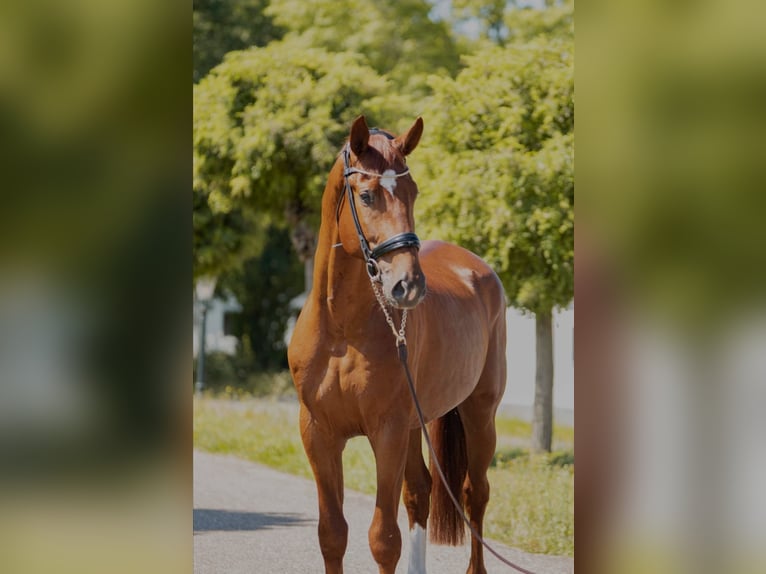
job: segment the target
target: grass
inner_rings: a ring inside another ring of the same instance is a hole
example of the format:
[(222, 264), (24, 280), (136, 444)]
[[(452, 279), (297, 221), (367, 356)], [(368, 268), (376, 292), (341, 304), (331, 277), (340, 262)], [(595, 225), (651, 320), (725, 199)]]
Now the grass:
[[(554, 430), (554, 443), (559, 451), (541, 455), (530, 454), (526, 447), (532, 430), (528, 422), (500, 417), (497, 421), (499, 448), (489, 472), (492, 494), (485, 521), (485, 531), (488, 537), (529, 552), (573, 556), (573, 486), (574, 482), (573, 429), (557, 426)], [(229, 454), (264, 464), (283, 471), (309, 478), (313, 477), (298, 434), (298, 408), (296, 402), (264, 399), (223, 400), (208, 397), (194, 400), (194, 446), (209, 452)], [(376, 489), (374, 456), (365, 437), (357, 437), (349, 441), (344, 452), (344, 480), (346, 488), (373, 495)]]
[(574, 550), (573, 493), (574, 466), (551, 464), (550, 458), (544, 454), (516, 459), (499, 467), (490, 468), (488, 475), (492, 490), (485, 520), (485, 532), (487, 536), (514, 547), (534, 553), (573, 556)]
[[(500, 439), (521, 439), (526, 442), (532, 434), (532, 427), (531, 423), (517, 418), (499, 417), (496, 420), (496, 428)], [(574, 428), (561, 425), (554, 425), (552, 441), (555, 447), (570, 448), (574, 443)]]

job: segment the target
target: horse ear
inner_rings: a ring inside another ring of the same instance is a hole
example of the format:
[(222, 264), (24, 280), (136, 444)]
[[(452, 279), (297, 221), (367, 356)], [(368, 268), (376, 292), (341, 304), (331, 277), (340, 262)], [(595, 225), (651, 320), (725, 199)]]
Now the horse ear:
[(394, 145), (399, 148), (403, 155), (409, 155), (417, 146), (420, 140), (423, 130), (423, 121), (421, 117), (418, 117), (414, 123), (406, 133), (402, 134), (395, 139)]
[(356, 156), (360, 156), (367, 148), (370, 134), (364, 115), (360, 115), (353, 123), (351, 129), (349, 141), (351, 149)]

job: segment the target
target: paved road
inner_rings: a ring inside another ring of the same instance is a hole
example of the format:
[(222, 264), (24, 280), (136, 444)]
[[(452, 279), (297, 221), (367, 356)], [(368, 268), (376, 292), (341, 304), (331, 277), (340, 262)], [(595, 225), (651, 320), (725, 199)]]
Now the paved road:
[[(278, 472), (260, 465), (229, 456), (216, 455), (194, 451), (194, 574), (322, 574), (323, 568), (316, 532), (317, 522), (316, 490), (313, 481)], [(376, 573), (377, 569), (368, 547), (367, 534), (375, 502), (371, 497), (346, 490), (344, 510), (349, 526), (348, 549), (344, 561), (345, 571), (350, 574)], [(570, 574), (574, 571), (571, 558), (531, 555), (495, 543), (496, 549), (510, 560), (538, 574)], [(464, 574), (470, 552), (469, 547), (428, 546), (427, 561), (429, 574)], [(397, 573), (406, 574), (406, 562), (409, 555), (406, 512), (401, 508), (399, 520), (403, 535), (403, 550)], [(514, 572), (488, 554), (486, 561), (489, 574)]]

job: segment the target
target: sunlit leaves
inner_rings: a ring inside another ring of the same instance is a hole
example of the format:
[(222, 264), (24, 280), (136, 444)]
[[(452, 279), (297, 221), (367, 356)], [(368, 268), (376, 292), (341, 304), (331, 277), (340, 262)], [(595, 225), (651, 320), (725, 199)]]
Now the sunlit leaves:
[(353, 52), (362, 56), (377, 72), (388, 75), (404, 92), (420, 92), (425, 87), (424, 78), (427, 73), (451, 75), (456, 71), (459, 63), (458, 52), (445, 22), (436, 22), (428, 17), (432, 7), (427, 0), (400, 0), (394, 1), (364, 0), (271, 0), (267, 13), (276, 23), (284, 28), (290, 38), (300, 37), (307, 46), (318, 46), (334, 52)]
[[(199, 264), (202, 251), (221, 252), (218, 260), (223, 267), (237, 258), (252, 254), (242, 251), (249, 243), (231, 241), (229, 232), (257, 233), (256, 214), (267, 214), (279, 221), (288, 207), (315, 227), (318, 223), (320, 200), (328, 172), (354, 118), (360, 113), (366, 113), (371, 122), (381, 121), (385, 104), (374, 99), (388, 91), (388, 82), (366, 65), (361, 56), (308, 47), (300, 38), (271, 43), (268, 47), (229, 53), (223, 62), (196, 86), (194, 92), (194, 181), (195, 204), (202, 212), (194, 218), (195, 256)], [(236, 215), (238, 225), (228, 230), (217, 229), (232, 222), (221, 219)], [(214, 270), (218, 264), (214, 256), (204, 263)]]
[(194, 65), (193, 76), (194, 82), (198, 82), (216, 65), (221, 62), (225, 54), (230, 51), (243, 49), (253, 46), (262, 46), (281, 37), (282, 32), (263, 11), (268, 4), (268, 0), (193, 0), (193, 47)]
[(573, 44), (567, 35), (543, 37), (521, 43), (510, 43), (503, 47), (488, 45), (465, 59), (466, 67), (455, 80), (433, 76), (430, 81), (435, 94), (427, 110), (428, 134), (412, 163), (418, 167), (420, 190), (418, 221), (425, 234), (458, 243), (483, 256), (500, 275), (512, 304), (529, 311), (544, 312), (568, 304), (573, 295), (574, 180), (574, 115)]

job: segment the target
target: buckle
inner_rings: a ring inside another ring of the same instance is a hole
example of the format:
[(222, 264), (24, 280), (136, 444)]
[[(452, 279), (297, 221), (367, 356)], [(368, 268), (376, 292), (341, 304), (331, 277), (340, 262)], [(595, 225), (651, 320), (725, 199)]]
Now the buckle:
[(376, 260), (371, 258), (369, 258), (366, 263), (366, 270), (370, 279), (376, 281), (380, 279), (380, 269)]

